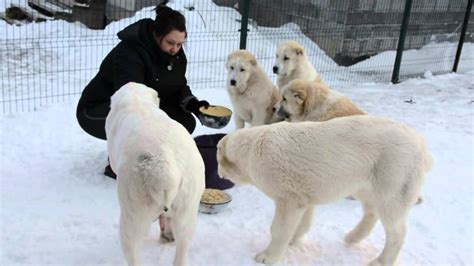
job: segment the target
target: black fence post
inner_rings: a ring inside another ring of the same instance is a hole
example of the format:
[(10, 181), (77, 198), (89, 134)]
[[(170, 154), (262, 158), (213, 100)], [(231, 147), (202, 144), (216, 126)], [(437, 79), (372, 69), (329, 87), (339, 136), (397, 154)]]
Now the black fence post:
[(468, 0), (468, 4), (466, 10), (461, 33), (456, 53), (455, 60), (452, 71), (457, 72), (458, 65), (460, 58), (467, 29), (472, 6), (472, 0)]
[(249, 12), (250, 0), (240, 0), (239, 6), (242, 8), (242, 14), (241, 27), (240, 32), (241, 30), (240, 39), (240, 49), (246, 49), (247, 34), (248, 28), (248, 22)]
[(391, 78), (392, 83), (399, 83), (399, 74), (402, 57), (405, 41), (407, 30), (408, 29), (410, 13), (411, 13), (412, 0), (406, 0), (402, 23), (397, 48), (397, 52), (392, 75), (392, 80)]

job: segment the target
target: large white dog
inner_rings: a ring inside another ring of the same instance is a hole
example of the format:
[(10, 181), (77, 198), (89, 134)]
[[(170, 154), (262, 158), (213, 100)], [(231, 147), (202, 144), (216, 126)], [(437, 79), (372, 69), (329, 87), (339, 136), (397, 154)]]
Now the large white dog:
[(246, 122), (253, 126), (269, 124), (280, 120), (273, 111), (273, 106), (278, 102), (280, 95), (278, 88), (271, 81), (257, 62), (257, 60), (253, 54), (244, 50), (237, 50), (230, 54), (227, 59), (226, 66), (228, 72), (227, 91), (232, 103), (235, 115), (234, 118), (237, 129), (244, 128)]
[(278, 46), (276, 54), (276, 61), (273, 67), (273, 72), (278, 75), (277, 84), (280, 90), (291, 81), (295, 79), (300, 79), (317, 82), (323, 82), (320, 76), (311, 63), (303, 46), (295, 41), (284, 41)]
[(310, 121), (324, 121), (339, 117), (354, 115), (359, 115), (366, 114), (361, 109), (346, 96), (338, 92), (331, 89), (324, 83), (295, 79), (283, 87), (282, 92), (282, 96), (277, 105), (278, 107), (277, 114), (282, 117), (291, 122)]
[(123, 252), (130, 265), (139, 265), (139, 247), (142, 240), (148, 232), (152, 221), (156, 220), (160, 215), (164, 215), (169, 228), (165, 228), (168, 233), (172, 232), (176, 241), (176, 251), (173, 265), (185, 265), (187, 253), (195, 227), (200, 199), (204, 189), (204, 163), (192, 137), (182, 125), (168, 117), (159, 107), (159, 99), (156, 91), (141, 84), (135, 83), (128, 83), (118, 90), (111, 98), (111, 109), (106, 121), (106, 131), (109, 156), (112, 169), (117, 173), (118, 196), (121, 209), (120, 222), (120, 238)]
[(406, 234), (408, 213), (418, 196), (426, 173), (431, 168), (432, 158), (428, 151), (423, 137), (413, 129), (388, 119), (364, 115), (337, 118), (324, 122), (279, 123), (253, 128), (239, 130), (229, 134), (218, 143), (218, 174), (235, 182), (253, 184), (276, 202), (275, 214), (271, 229), (271, 240), (267, 248), (256, 256), (257, 261), (263, 263), (273, 263), (281, 259), (288, 245), (299, 242), (305, 234), (309, 231), (316, 205), (331, 202), (352, 195), (362, 203), (364, 214), (360, 222), (344, 239), (349, 243), (359, 242), (369, 234), (379, 218), (386, 232), (386, 241), (384, 249), (378, 258), (371, 262), (372, 265), (393, 265), (398, 256)]

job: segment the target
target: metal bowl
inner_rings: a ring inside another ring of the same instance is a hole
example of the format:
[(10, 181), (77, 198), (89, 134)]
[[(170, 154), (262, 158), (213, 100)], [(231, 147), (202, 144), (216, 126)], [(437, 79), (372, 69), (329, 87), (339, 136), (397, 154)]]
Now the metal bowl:
[(223, 106), (210, 105), (208, 108), (202, 107), (199, 110), (200, 112), (198, 116), (199, 119), (202, 124), (208, 127), (218, 129), (225, 127), (229, 122), (231, 118), (232, 114), (232, 112), (230, 109)]
[(207, 214), (214, 214), (219, 213), (226, 209), (229, 204), (232, 200), (232, 197), (227, 193), (221, 190), (215, 189), (205, 189), (205, 190), (201, 199), (199, 207), (199, 212)]

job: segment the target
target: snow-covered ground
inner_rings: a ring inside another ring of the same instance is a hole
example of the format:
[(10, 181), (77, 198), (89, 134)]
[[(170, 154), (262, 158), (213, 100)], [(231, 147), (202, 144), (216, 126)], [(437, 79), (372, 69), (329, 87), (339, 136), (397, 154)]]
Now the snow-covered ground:
[[(78, 98), (74, 96), (38, 109), (34, 112), (17, 113), (0, 116), (0, 265), (125, 265), (118, 238), (118, 220), (119, 212), (115, 181), (102, 175), (107, 159), (106, 143), (91, 137), (81, 130), (75, 119), (75, 109)], [(350, 97), (369, 113), (393, 118), (405, 122), (424, 134), (435, 160), (434, 168), (428, 173), (423, 191), (425, 202), (414, 207), (410, 215), (408, 235), (399, 260), (399, 265), (474, 265), (473, 217), (474, 154), (474, 66), (464, 64), (464, 74), (449, 74), (434, 76), (429, 71), (421, 78), (407, 80), (399, 84), (377, 83), (346, 84), (335, 78), (325, 77), (334, 88)], [(199, 214), (197, 229), (189, 255), (191, 265), (257, 265), (253, 259), (255, 254), (265, 248), (269, 241), (269, 230), (274, 208), (272, 202), (253, 186), (242, 186), (227, 190), (234, 197), (228, 209), (217, 215)], [(343, 236), (358, 222), (362, 210), (356, 201), (342, 200), (318, 208), (313, 226), (303, 245), (289, 248), (284, 260), (276, 265), (363, 265), (377, 256), (382, 249), (385, 238), (382, 227), (378, 224), (370, 237), (357, 246), (345, 246)], [(98, 64), (107, 50), (88, 55), (89, 59), (80, 57), (100, 40), (84, 38), (82, 45), (65, 53), (62, 47), (51, 48), (49, 52), (3, 58), (24, 67), (6, 69), (2, 67), (2, 74), (16, 75), (14, 71), (23, 71), (32, 67), (30, 60), (42, 60), (54, 69), (61, 67), (59, 58), (91, 65), (92, 57)], [(85, 74), (71, 79), (65, 74), (38, 82), (38, 75), (28, 74), (13, 83), (4, 79), (2, 85), (9, 88), (22, 87), (33, 96), (48, 93), (53, 89), (87, 82), (93, 71), (88, 69)], [(173, 244), (158, 244), (158, 226), (154, 225), (143, 248), (143, 262), (147, 265), (170, 265), (174, 254)], [(218, 69), (219, 76), (193, 91), (200, 99), (208, 99), (211, 103), (232, 106), (224, 89), (212, 85), (225, 76), (223, 65), (201, 64), (208, 74)], [(250, 44), (248, 49), (259, 56), (273, 51), (280, 40), (275, 37), (260, 45)], [(56, 21), (50, 22), (50, 36), (66, 31), (67, 27), (84, 28), (78, 24), (68, 24)], [(193, 136), (233, 131), (234, 126), (232, 121), (225, 129), (217, 130), (198, 126)], [(202, 23), (200, 17), (186, 12), (190, 29)], [(200, 50), (191, 39), (186, 48), (190, 58)], [(216, 46), (209, 58), (220, 58), (229, 52)], [(234, 19), (230, 16), (223, 15), (213, 19), (221, 24)], [(328, 65), (335, 64), (322, 55), (317, 61)], [(10, 32), (11, 28), (0, 21), (0, 32)], [(353, 74), (353, 69), (339, 68), (343, 76)], [(308, 41), (302, 41), (309, 50), (319, 48)], [(112, 34), (120, 29), (112, 24), (107, 30)], [(361, 63), (372, 67), (370, 60), (381, 60), (375, 57)], [(189, 1), (173, 1), (179, 8)], [(192, 67), (187, 71), (191, 77), (196, 70)], [(473, 45), (469, 44), (464, 51), (472, 51)], [(204, 5), (202, 1), (196, 1), (196, 5)], [(300, 33), (295, 29), (295, 39)], [(51, 45), (50, 41), (40, 45)]]

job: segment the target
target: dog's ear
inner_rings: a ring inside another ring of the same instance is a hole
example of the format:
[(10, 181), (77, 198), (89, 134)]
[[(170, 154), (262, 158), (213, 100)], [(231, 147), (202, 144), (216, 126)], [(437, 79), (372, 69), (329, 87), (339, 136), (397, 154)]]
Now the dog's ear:
[(160, 100), (158, 92), (156, 90), (149, 88), (147, 91), (150, 96), (152, 101), (159, 107)]
[(296, 103), (300, 105), (303, 104), (306, 99), (308, 95), (308, 93), (302, 81), (298, 80), (294, 80), (293, 82), (292, 80), (290, 87), (290, 91), (293, 95), (296, 101)]
[(295, 48), (295, 51), (296, 55), (301, 56), (304, 54), (304, 49), (302, 47), (299, 47)]
[(301, 94), (294, 94), (294, 96), (296, 100), (296, 102), (298, 105), (302, 105), (304, 103), (305, 95)]
[(234, 57), (234, 53), (232, 53), (228, 55), (227, 58), (226, 63), (225, 61), (225, 66), (228, 68), (230, 64), (230, 63), (233, 59)]
[(254, 57), (253, 56), (250, 60), (250, 62), (252, 66), (256, 66), (257, 64), (256, 58)]
[(155, 98), (154, 99), (155, 102), (158, 107), (160, 106), (160, 99), (158, 93), (157, 93)]
[(150, 95), (154, 98), (158, 98), (159, 96), (157, 91), (153, 89), (150, 89), (149, 91)]

